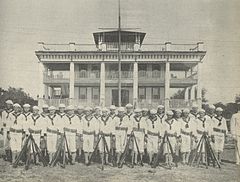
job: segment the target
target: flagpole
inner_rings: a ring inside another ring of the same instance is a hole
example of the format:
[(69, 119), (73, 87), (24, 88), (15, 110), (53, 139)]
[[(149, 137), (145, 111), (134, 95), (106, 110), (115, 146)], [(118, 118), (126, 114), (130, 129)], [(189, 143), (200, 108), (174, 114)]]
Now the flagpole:
[(120, 10), (121, 10), (120, 4), (120, 0), (118, 0), (118, 77), (119, 75), (118, 80), (118, 102), (120, 108), (121, 106), (121, 14)]

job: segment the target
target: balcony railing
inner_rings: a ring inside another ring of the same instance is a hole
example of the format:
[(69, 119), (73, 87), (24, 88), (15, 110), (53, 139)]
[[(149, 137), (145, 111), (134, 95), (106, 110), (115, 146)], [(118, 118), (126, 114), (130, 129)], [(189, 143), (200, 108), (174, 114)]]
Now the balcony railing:
[(149, 100), (143, 99), (139, 99), (138, 102), (138, 107), (143, 108), (157, 108), (158, 105), (164, 105), (164, 100), (158, 99), (153, 99)]
[[(119, 77), (118, 71), (107, 71), (106, 74), (106, 79), (110, 80), (113, 79), (118, 79)], [(132, 79), (133, 77), (133, 72), (131, 71), (121, 71), (121, 78), (124, 79)]]
[(190, 108), (192, 105), (194, 101), (181, 99), (170, 99), (169, 104), (170, 108)]
[(139, 79), (158, 79), (163, 78), (163, 73), (160, 71), (154, 70), (156, 71), (138, 71), (138, 75)]
[(68, 82), (69, 80), (69, 71), (60, 71), (58, 72), (44, 72), (43, 74), (44, 82)]
[(82, 71), (78, 72), (75, 72), (75, 80), (88, 79), (99, 79), (100, 77), (100, 71), (90, 71), (92, 72), (86, 71)]
[[(120, 48), (121, 46), (121, 50), (124, 51), (134, 51), (134, 43), (130, 43), (122, 42)], [(112, 43), (106, 43), (106, 51), (118, 51), (118, 43), (114, 43), (116, 42)]]

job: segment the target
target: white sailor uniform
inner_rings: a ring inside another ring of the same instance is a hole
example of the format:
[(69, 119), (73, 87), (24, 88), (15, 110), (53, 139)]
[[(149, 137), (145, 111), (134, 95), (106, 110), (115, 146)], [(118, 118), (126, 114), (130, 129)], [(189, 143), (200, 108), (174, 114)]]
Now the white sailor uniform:
[(145, 152), (144, 151), (144, 144), (145, 140), (144, 142), (145, 135), (147, 132), (147, 128), (148, 130), (146, 119), (141, 116), (137, 117), (135, 116), (137, 115), (133, 116), (133, 130), (136, 140), (137, 141), (135, 142), (134, 140), (134, 148), (133, 148), (136, 153), (138, 152), (136, 144), (137, 142), (140, 154), (141, 153)]
[[(163, 123), (165, 131), (169, 139), (169, 141), (172, 147), (173, 152), (176, 152), (177, 138), (180, 134), (181, 123), (177, 121), (173, 118), (171, 119), (165, 119)], [(164, 153), (168, 153), (172, 152), (170, 150), (170, 146), (168, 145), (164, 145)]]
[(163, 124), (159, 118), (157, 116), (153, 118), (149, 117), (147, 121), (147, 150), (148, 152), (157, 153), (159, 148), (159, 137), (163, 137), (164, 132), (163, 125)]
[(93, 152), (94, 150), (94, 145), (95, 135), (97, 135), (99, 131), (99, 127), (97, 119), (93, 116), (87, 117), (88, 116), (84, 116), (82, 119), (82, 123), (83, 143), (83, 148), (84, 152)]
[[(114, 123), (111, 117), (109, 116), (111, 115), (109, 115), (105, 117), (101, 116), (100, 119), (100, 134), (104, 135), (104, 139), (105, 138), (108, 149), (109, 150), (114, 146), (111, 146), (111, 142), (113, 132), (114, 134), (115, 127)], [(104, 144), (102, 139), (99, 144), (99, 149), (101, 153), (104, 152)]]
[(129, 116), (124, 115), (123, 117), (116, 116), (114, 119), (115, 127), (115, 131), (114, 129), (116, 140), (115, 145), (116, 143), (116, 152), (123, 152), (125, 148), (125, 146), (127, 142), (127, 135), (131, 133), (132, 124), (131, 123), (128, 117)]
[(214, 148), (215, 152), (223, 152), (225, 139), (225, 136), (227, 132), (227, 126), (225, 118), (221, 116), (222, 117), (214, 117), (213, 120), (213, 128), (214, 142), (215, 140), (214, 144)]
[(57, 125), (57, 118), (58, 118), (56, 114), (52, 114), (54, 115), (48, 115), (47, 118), (47, 124), (48, 122), (46, 131), (47, 137), (47, 148), (48, 152), (52, 153), (56, 152), (57, 146), (57, 142), (59, 133)]
[(10, 116), (13, 111), (12, 109), (9, 110), (4, 110), (2, 113), (0, 128), (4, 129), (3, 130), (3, 145), (5, 149), (10, 149), (10, 142), (8, 136), (7, 138), (7, 133), (9, 130), (11, 126), (12, 128), (14, 120), (13, 119), (12, 121)]
[(186, 153), (186, 152), (190, 152), (192, 149), (191, 143), (192, 137), (196, 135), (196, 121), (193, 117), (189, 116), (186, 118), (182, 118), (180, 119), (181, 125), (180, 136), (181, 134), (181, 152)]

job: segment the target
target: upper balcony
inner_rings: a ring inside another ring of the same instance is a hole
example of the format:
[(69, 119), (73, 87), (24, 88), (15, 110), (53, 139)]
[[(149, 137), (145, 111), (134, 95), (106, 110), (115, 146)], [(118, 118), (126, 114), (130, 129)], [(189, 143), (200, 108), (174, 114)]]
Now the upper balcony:
[(43, 82), (46, 83), (69, 83), (69, 71), (51, 71), (47, 72), (47, 71), (43, 73)]

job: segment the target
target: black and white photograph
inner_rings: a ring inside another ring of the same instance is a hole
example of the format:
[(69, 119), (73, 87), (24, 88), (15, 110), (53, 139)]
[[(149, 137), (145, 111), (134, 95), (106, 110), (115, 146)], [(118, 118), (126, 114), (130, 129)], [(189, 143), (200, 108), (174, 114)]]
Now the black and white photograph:
[(0, 0), (0, 182), (69, 182), (158, 182), (240, 182), (240, 32), (240, 1), (236, 0), (30, 0)]

